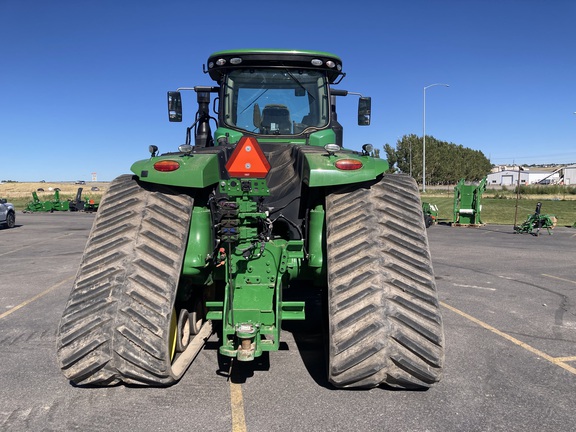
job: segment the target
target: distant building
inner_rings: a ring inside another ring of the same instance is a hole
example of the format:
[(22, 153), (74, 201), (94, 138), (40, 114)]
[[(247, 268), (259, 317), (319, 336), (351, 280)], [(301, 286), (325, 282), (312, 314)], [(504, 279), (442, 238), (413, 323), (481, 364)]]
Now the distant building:
[(564, 185), (572, 185), (576, 184), (576, 164), (574, 165), (570, 165), (564, 168), (563, 169), (563, 178), (562, 180)]
[[(520, 172), (516, 166), (515, 169), (507, 169), (500, 171), (491, 173), (487, 175), (487, 186), (514, 186), (518, 184), (518, 175), (520, 175), (520, 185), (535, 184), (541, 182), (541, 184), (557, 184), (560, 180), (560, 173), (558, 172), (530, 170), (524, 167)], [(574, 166), (574, 173), (572, 178), (575, 183), (576, 181), (576, 166)]]
[(496, 165), (498, 166), (494, 166), (491, 170), (491, 173), (495, 173), (503, 171), (517, 171), (519, 170), (519, 166), (517, 165)]

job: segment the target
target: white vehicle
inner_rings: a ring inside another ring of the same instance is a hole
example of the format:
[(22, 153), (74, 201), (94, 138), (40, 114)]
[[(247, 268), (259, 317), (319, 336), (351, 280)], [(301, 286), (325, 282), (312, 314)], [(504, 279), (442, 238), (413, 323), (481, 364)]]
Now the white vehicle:
[(4, 225), (8, 228), (13, 228), (15, 225), (15, 213), (14, 204), (8, 203), (6, 199), (0, 199), (0, 225)]

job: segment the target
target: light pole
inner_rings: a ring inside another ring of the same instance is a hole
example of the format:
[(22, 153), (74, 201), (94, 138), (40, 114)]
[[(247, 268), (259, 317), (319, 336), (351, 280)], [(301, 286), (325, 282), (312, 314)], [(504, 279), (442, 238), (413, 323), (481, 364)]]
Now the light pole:
[(425, 187), (426, 165), (425, 153), (426, 147), (425, 141), (426, 139), (426, 90), (431, 87), (440, 86), (449, 87), (449, 84), (436, 83), (424, 87), (423, 90), (423, 175), (422, 173), (423, 186), (422, 184), (423, 190), (421, 191), (425, 192), (426, 191)]
[(521, 172), (525, 170), (519, 164), (518, 169), (519, 167), (518, 172), (517, 189), (516, 204), (515, 208), (514, 225), (514, 229), (516, 228), (517, 224), (518, 201), (519, 200), (520, 188), (520, 182)]
[(412, 139), (410, 139), (409, 142), (409, 174), (411, 178), (412, 176)]

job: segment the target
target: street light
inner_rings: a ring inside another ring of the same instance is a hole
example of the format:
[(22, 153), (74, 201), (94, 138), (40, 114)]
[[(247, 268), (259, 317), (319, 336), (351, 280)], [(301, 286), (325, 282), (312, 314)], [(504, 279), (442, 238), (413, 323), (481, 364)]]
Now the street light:
[(412, 177), (412, 140), (410, 140), (409, 153), (409, 165), (410, 177)]
[(449, 87), (449, 84), (436, 83), (424, 87), (423, 92), (423, 172), (422, 176), (423, 184), (423, 192), (426, 192), (425, 186), (426, 164), (425, 157), (425, 153), (426, 147), (425, 149), (426, 131), (426, 90), (431, 87), (440, 86)]

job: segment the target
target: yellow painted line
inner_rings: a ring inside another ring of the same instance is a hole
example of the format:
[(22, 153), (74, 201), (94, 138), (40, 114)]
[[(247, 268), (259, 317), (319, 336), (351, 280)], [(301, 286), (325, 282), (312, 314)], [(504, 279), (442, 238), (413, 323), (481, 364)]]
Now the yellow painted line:
[(542, 276), (544, 276), (555, 279), (571, 283), (576, 284), (576, 281), (562, 278), (555, 276), (546, 274), (542, 274)]
[(556, 361), (567, 362), (576, 361), (576, 356), (571, 356), (573, 357), (558, 357), (557, 356)]
[(0, 320), (7, 316), (26, 306), (36, 300), (40, 298), (59, 287), (66, 283), (68, 283), (73, 280), (75, 276), (72, 276), (56, 284), (42, 292), (1, 314), (0, 315)]
[(232, 419), (232, 432), (246, 432), (246, 427), (242, 391), (241, 386), (242, 385), (230, 382), (231, 407)]
[(571, 373), (576, 375), (576, 368), (573, 367), (567, 364), (560, 358), (555, 358), (523, 342), (472, 316), (467, 314), (466, 313), (443, 302), (439, 303), (444, 307), (490, 331), (525, 349), (530, 352), (562, 368)]

